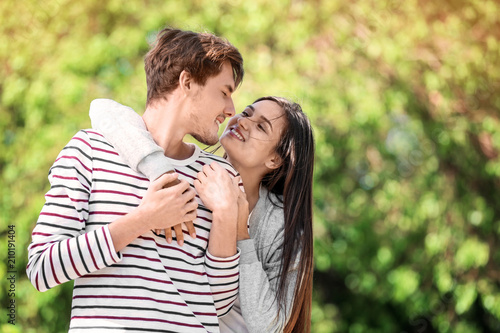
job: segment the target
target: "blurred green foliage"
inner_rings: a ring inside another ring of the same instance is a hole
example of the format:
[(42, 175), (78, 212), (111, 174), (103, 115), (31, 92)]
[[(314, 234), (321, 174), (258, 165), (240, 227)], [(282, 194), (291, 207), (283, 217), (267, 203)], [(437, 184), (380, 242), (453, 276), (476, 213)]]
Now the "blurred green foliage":
[[(97, 0), (78, 1), (62, 0), (0, 1), (0, 171), (2, 175), (0, 211), (2, 244), (7, 244), (7, 225), (16, 225), (16, 285), (17, 325), (6, 324), (5, 313), (0, 324), (1, 332), (67, 332), (71, 303), (71, 283), (43, 293), (36, 292), (24, 275), (30, 234), (48, 191), (47, 172), (58, 153), (78, 129), (91, 126), (87, 114), (90, 100), (101, 97), (113, 98), (140, 111), (144, 109), (145, 83), (142, 59), (156, 31), (167, 25), (196, 30), (207, 30), (226, 37), (239, 48), (245, 59), (246, 78), (234, 98), (238, 109), (262, 95), (281, 95), (299, 101), (314, 123), (317, 145), (314, 198), (315, 204), (315, 263), (313, 332), (448, 332), (467, 333), (500, 331), (500, 158), (499, 112), (500, 108), (500, 4), (492, 0), (377, 0), (285, 0), (221, 1)], [(7, 250), (0, 251), (0, 298), (4, 313), (8, 302), (6, 272)]]

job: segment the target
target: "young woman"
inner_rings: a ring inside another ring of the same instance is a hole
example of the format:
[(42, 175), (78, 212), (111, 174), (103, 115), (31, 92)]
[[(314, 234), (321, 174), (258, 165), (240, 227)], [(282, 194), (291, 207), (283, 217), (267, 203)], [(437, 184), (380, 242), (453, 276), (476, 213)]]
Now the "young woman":
[[(216, 193), (231, 193), (223, 190), (232, 182), (226, 170), (215, 164), (205, 165), (194, 184), (202, 201), (213, 212), (223, 205), (238, 205), (238, 230), (236, 235), (240, 252), (240, 274), (239, 297), (228, 314), (220, 319), (221, 332), (299, 332), (310, 331), (313, 261), (312, 210), (312, 183), (314, 152), (314, 140), (310, 123), (298, 104), (279, 97), (263, 97), (246, 107), (244, 111), (230, 119), (220, 141), (226, 153), (226, 158), (240, 174), (244, 189), (237, 198), (228, 194), (213, 195)], [(152, 139), (148, 139), (149, 145), (140, 145), (145, 136), (132, 140), (131, 132), (141, 133), (136, 128), (141, 119), (133, 110), (114, 102), (114, 107), (100, 107), (95, 103), (91, 115), (94, 128), (103, 131), (104, 135), (127, 160), (135, 149), (148, 158), (140, 159), (144, 170), (152, 170), (157, 165), (165, 165), (166, 157), (152, 154), (148, 156), (148, 150)], [(119, 133), (127, 129), (127, 139)], [(137, 155), (129, 158), (137, 160)]]

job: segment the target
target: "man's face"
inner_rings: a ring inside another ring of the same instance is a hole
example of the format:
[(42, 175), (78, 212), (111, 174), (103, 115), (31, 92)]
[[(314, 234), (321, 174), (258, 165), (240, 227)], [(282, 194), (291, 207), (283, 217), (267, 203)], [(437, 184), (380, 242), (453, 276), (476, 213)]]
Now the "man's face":
[(220, 73), (215, 76), (208, 78), (204, 87), (193, 82), (194, 88), (198, 91), (193, 95), (192, 104), (192, 108), (190, 108), (190, 116), (192, 128), (189, 133), (198, 141), (207, 145), (215, 145), (218, 141), (218, 136), (219, 126), (224, 122), (225, 118), (234, 116), (235, 112), (232, 96), (235, 86), (233, 75), (233, 71), (230, 63), (225, 62)]

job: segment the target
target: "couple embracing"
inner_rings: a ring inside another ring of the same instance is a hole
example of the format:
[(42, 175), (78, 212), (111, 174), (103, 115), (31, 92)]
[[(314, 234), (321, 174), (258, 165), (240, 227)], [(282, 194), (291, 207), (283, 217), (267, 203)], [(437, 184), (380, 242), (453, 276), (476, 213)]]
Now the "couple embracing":
[[(312, 219), (312, 183), (314, 143), (311, 125), (299, 105), (279, 97), (260, 97), (236, 116), (232, 95), (243, 79), (243, 60), (238, 50), (228, 42), (211, 34), (167, 28), (161, 31), (145, 58), (147, 89), (146, 109), (142, 117), (129, 108), (111, 100), (93, 100), (90, 111), (93, 129), (79, 131), (60, 153), (49, 172), (50, 189), (32, 235), (27, 273), (33, 285), (41, 292), (73, 279), (74, 285), (70, 332), (302, 332), (310, 329), (313, 260)], [(225, 159), (203, 151), (195, 145), (182, 141), (187, 134), (207, 145), (221, 144), (225, 151)], [(217, 132), (226, 118), (230, 118), (219, 141)]]

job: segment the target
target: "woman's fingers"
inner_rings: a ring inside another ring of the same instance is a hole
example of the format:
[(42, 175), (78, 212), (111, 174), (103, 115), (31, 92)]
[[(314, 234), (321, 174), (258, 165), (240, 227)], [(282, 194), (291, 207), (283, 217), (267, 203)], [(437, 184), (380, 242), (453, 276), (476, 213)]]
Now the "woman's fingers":
[(178, 224), (173, 227), (173, 228), (175, 232), (178, 245), (181, 246), (184, 244), (184, 236), (182, 231), (182, 227), (181, 224)]
[(196, 238), (196, 231), (194, 225), (192, 221), (187, 221), (189, 222), (185, 222), (185, 225), (187, 229), (189, 234), (192, 238)]
[(166, 230), (165, 228), (165, 238), (168, 244), (171, 244), (172, 240), (172, 232), (171, 228), (167, 228)]

